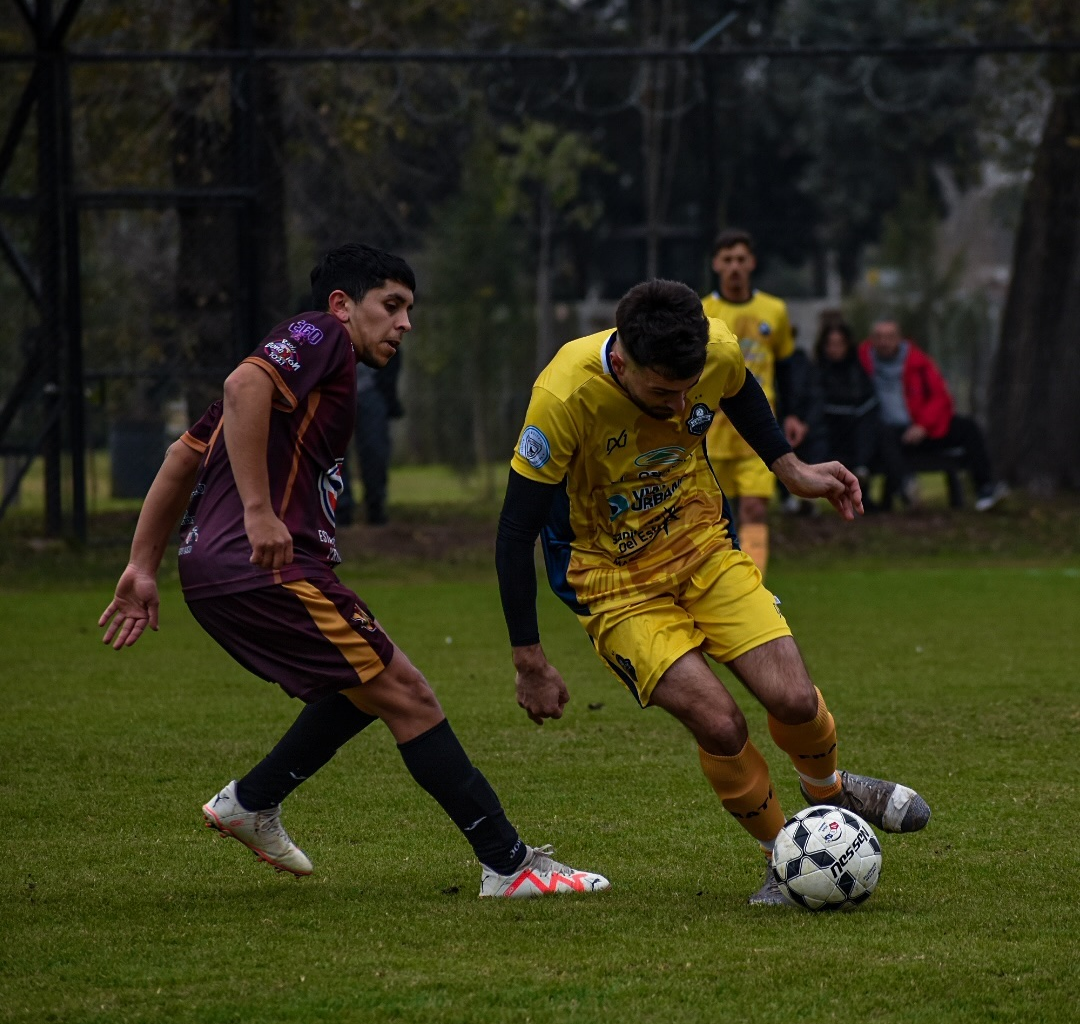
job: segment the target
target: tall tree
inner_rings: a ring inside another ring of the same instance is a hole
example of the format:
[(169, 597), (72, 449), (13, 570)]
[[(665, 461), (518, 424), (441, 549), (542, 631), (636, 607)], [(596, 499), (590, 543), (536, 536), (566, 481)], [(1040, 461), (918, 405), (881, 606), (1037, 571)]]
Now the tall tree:
[[(991, 383), (991, 440), (1002, 475), (1037, 492), (1051, 493), (1060, 488), (1080, 489), (1080, 404), (1075, 397), (1080, 375), (1080, 347), (1076, 340), (1076, 326), (1080, 319), (1080, 141), (1080, 57), (1070, 54), (1056, 57), (1048, 64), (1046, 78), (1055, 89), (1026, 192), (1014, 253), (1012, 275)], [(1080, 39), (1080, 8), (1071, 0), (1036, 0), (1030, 5), (1040, 27), (1050, 38)]]

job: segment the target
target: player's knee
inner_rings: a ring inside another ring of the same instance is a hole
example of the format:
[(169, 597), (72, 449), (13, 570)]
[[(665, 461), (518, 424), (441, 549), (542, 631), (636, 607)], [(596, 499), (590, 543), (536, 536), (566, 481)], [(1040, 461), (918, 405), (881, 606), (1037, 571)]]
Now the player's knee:
[(708, 753), (718, 756), (736, 756), (742, 749), (748, 740), (748, 730), (745, 719), (740, 713), (734, 714), (717, 712), (702, 716), (690, 726), (700, 746)]
[(783, 724), (796, 725), (814, 720), (818, 712), (818, 695), (812, 684), (807, 680), (806, 685), (790, 686), (783, 690), (775, 699), (769, 709), (770, 713)]

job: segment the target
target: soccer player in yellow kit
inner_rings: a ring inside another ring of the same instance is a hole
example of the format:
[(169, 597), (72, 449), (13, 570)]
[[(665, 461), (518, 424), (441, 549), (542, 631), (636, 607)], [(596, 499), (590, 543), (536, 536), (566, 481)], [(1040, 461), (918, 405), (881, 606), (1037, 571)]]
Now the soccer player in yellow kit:
[[(931, 813), (924, 800), (908, 787), (838, 770), (834, 719), (810, 678), (775, 597), (764, 587), (760, 572), (739, 546), (726, 501), (713, 473), (705, 441), (709, 426), (720, 408), (793, 494), (807, 498), (826, 497), (847, 520), (863, 510), (858, 478), (837, 462), (808, 466), (795, 457), (734, 337), (722, 322), (705, 318), (699, 297), (682, 283), (653, 280), (632, 288), (618, 305), (615, 329), (567, 343), (538, 377), (512, 464), (498, 534), (496, 557), (501, 596), (513, 650), (518, 702), (534, 722), (560, 717), (569, 694), (558, 670), (548, 662), (540, 642), (536, 612), (535, 539), (541, 534), (549, 580), (556, 593), (574, 610), (602, 659), (642, 706), (659, 705), (681, 721), (697, 740), (701, 768), (725, 807), (768, 856), (784, 818), (765, 760), (749, 738), (745, 717), (703, 656), (725, 664), (767, 710), (770, 734), (796, 767), (806, 801), (847, 807), (885, 831), (908, 832), (924, 827)], [(764, 886), (749, 898), (754, 905), (783, 902), (773, 874), (767, 869)]]
[[(752, 288), (751, 279), (756, 266), (752, 236), (740, 229), (732, 228), (721, 232), (714, 243), (712, 267), (718, 278), (719, 289), (701, 300), (706, 316), (722, 320), (733, 333), (742, 350), (746, 366), (755, 377), (774, 411), (776, 407), (778, 376), (783, 382), (784, 362), (794, 353), (794, 338), (785, 303), (777, 297)], [(769, 557), (767, 508), (775, 489), (775, 477), (723, 412), (715, 418), (708, 435), (709, 456), (723, 491), (735, 504), (741, 544), (764, 575)], [(804, 439), (808, 427), (794, 416), (785, 417), (784, 432), (793, 449)]]

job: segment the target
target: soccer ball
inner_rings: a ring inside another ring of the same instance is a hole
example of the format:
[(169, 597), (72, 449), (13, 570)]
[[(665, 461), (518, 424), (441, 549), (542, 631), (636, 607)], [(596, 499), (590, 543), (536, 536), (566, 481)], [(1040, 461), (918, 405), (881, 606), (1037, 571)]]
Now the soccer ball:
[(777, 836), (773, 852), (773, 869), (784, 897), (791, 903), (812, 911), (851, 908), (865, 901), (874, 890), (880, 878), (881, 864), (881, 847), (873, 830), (863, 819), (849, 810), (828, 806), (812, 806), (801, 811), (787, 821)]

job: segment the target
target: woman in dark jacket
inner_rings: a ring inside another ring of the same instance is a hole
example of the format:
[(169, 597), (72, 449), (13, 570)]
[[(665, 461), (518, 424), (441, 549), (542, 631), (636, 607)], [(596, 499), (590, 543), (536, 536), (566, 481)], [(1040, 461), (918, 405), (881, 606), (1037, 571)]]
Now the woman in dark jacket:
[(898, 491), (903, 472), (899, 454), (882, 443), (878, 403), (873, 383), (860, 363), (850, 328), (842, 320), (825, 321), (818, 334), (814, 349), (819, 381), (823, 396), (825, 425), (829, 444), (829, 457), (842, 462), (856, 474), (863, 488), (864, 498), (868, 496), (871, 473), (877, 463), (886, 474), (885, 501)]

